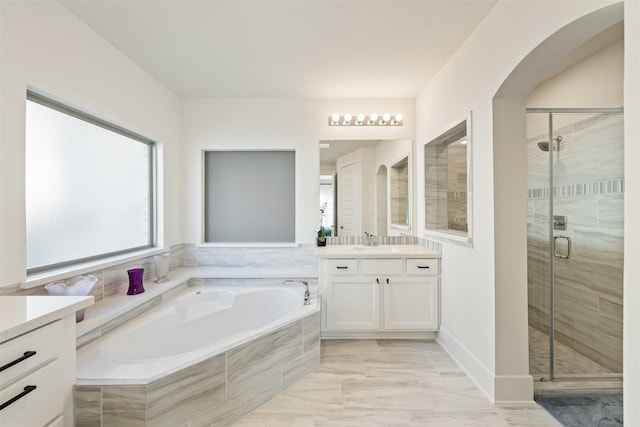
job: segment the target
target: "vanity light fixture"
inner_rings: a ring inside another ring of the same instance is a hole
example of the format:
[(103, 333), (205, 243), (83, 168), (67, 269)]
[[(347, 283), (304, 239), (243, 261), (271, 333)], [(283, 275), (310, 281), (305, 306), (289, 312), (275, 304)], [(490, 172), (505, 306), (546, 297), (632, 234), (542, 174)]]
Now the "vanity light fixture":
[(354, 115), (347, 113), (342, 115), (335, 113), (331, 115), (330, 114), (328, 122), (329, 126), (402, 126), (404, 117), (402, 113), (398, 113), (392, 116), (390, 113), (385, 113), (381, 116), (376, 113), (367, 114), (361, 113)]

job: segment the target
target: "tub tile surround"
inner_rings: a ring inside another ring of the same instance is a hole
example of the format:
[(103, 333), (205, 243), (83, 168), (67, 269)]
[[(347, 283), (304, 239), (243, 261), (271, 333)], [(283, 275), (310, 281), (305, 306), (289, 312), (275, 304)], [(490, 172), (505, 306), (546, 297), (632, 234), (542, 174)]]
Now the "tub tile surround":
[(266, 335), (145, 385), (127, 385), (77, 386), (74, 393), (76, 426), (152, 426), (183, 425), (196, 426), (229, 425), (242, 416), (278, 394), (285, 388), (315, 370), (320, 365), (320, 313), (316, 312), (305, 318), (289, 323)]

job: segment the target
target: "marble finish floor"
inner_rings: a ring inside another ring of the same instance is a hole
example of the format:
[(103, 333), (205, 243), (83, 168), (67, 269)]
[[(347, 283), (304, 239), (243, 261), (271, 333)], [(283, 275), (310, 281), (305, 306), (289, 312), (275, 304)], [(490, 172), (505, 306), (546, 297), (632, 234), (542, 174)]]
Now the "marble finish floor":
[(557, 426), (561, 425), (536, 402), (510, 405), (493, 405), (439, 345), (433, 341), (389, 340), (323, 340), (321, 347), (321, 365), (315, 372), (297, 382), (235, 423), (235, 427), (347, 427), (490, 426)]

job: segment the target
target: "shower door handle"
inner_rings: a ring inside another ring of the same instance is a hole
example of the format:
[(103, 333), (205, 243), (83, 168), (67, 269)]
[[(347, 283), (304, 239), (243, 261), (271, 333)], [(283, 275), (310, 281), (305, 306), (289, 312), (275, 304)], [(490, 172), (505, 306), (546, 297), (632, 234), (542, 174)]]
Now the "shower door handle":
[[(570, 236), (564, 235), (556, 235), (558, 236), (554, 236), (554, 255), (556, 258), (563, 259), (569, 259), (571, 258), (572, 250), (572, 240)], [(558, 239), (565, 239), (567, 242), (567, 249), (566, 254), (562, 254), (558, 252), (556, 243)]]

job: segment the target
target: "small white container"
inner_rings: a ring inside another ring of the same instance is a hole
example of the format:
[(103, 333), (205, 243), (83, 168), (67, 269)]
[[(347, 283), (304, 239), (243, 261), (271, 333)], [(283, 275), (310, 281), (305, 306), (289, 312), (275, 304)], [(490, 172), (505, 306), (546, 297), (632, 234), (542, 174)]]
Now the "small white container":
[[(88, 295), (95, 284), (98, 280), (97, 276), (89, 275), (85, 275), (81, 276), (78, 276), (58, 282), (53, 282), (44, 286), (50, 295), (57, 296), (83, 296)], [(76, 312), (76, 322), (79, 322), (84, 319), (85, 309), (81, 309)]]
[(160, 283), (168, 281), (170, 254), (168, 253), (162, 253), (164, 254), (154, 255), (154, 261), (156, 274), (156, 278), (155, 283)]

